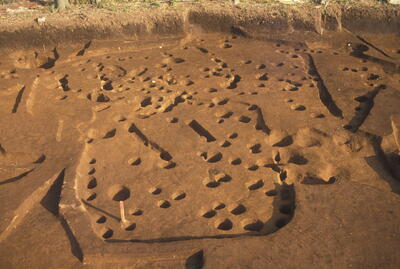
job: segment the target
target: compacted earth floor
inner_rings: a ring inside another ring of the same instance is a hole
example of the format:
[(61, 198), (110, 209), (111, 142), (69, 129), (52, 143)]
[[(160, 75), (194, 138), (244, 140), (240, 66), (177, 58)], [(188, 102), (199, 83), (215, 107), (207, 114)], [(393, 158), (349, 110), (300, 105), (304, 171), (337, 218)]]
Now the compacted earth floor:
[(0, 56), (0, 211), (0, 268), (317, 268), (399, 268), (400, 226), (400, 163), (399, 159), (400, 97), (400, 39), (395, 36), (355, 36), (349, 32), (308, 39), (300, 35), (286, 38), (248, 38), (232, 34), (202, 34), (180, 38), (167, 37), (143, 41), (128, 40), (106, 41), (94, 40), (74, 45), (3, 51)]

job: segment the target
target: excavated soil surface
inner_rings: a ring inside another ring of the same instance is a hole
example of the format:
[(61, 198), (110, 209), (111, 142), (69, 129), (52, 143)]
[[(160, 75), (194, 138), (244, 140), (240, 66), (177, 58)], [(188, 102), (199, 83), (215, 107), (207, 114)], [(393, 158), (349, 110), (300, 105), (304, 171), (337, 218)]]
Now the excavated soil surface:
[(140, 41), (126, 40), (108, 41), (92, 40), (80, 44), (4, 51), (0, 55), (0, 207), (1, 268), (262, 268), (318, 268), (322, 267), (339, 268), (399, 268), (398, 250), (400, 239), (400, 183), (399, 147), (397, 143), (400, 107), (400, 39), (394, 35), (353, 35), (347, 32), (329, 33), (322, 37), (298, 34), (282, 38), (250, 38), (236, 33), (187, 35), (183, 38), (166, 37)]

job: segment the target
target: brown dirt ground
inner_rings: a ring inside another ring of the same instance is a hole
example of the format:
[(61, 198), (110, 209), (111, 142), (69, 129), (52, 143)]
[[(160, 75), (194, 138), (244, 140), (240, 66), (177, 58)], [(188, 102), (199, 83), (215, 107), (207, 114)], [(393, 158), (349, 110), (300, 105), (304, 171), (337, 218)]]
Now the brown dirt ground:
[[(0, 229), (0, 268), (379, 268), (398, 268), (400, 240), (400, 163), (399, 159), (400, 69), (400, 39), (398, 33), (398, 10), (384, 6), (374, 11), (363, 7), (336, 7), (323, 13), (308, 6), (262, 8), (245, 6), (229, 9), (220, 5), (211, 4), (204, 6), (163, 8), (128, 12), (84, 9), (69, 10), (63, 15), (43, 12), (11, 17), (4, 15), (0, 21), (2, 48), (0, 55), (0, 187), (1, 212)], [(45, 25), (38, 25), (33, 19), (45, 13), (47, 19)], [(122, 218), (119, 200), (126, 212)]]

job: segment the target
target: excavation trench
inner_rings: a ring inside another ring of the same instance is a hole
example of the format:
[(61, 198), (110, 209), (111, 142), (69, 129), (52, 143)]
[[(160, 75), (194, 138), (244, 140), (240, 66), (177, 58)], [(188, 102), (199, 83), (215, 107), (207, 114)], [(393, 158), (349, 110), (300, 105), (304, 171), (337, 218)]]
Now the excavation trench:
[[(83, 26), (58, 24), (0, 32), (1, 54), (0, 116), (4, 134), (1, 139), (1, 167), (6, 173), (2, 186), (13, 191), (16, 184), (35, 182), (55, 167), (63, 167), (63, 187), (54, 203), (45, 199), (56, 211), (73, 248), (79, 248), (76, 256), (85, 261), (85, 254), (116, 253), (137, 249), (142, 246), (168, 249), (171, 245), (180, 251), (190, 246), (205, 244), (229, 244), (235, 240), (268, 240), (270, 234), (294, 227), (298, 217), (298, 206), (309, 206), (298, 192), (303, 193), (315, 188), (327, 190), (342, 182), (354, 182), (387, 192), (398, 192), (399, 185), (394, 172), (398, 167), (387, 167), (384, 154), (397, 154), (398, 150), (391, 139), (390, 115), (398, 113), (400, 45), (396, 31), (400, 29), (397, 11), (386, 9), (385, 17), (378, 12), (361, 16), (359, 8), (340, 13), (319, 13), (304, 17), (294, 12), (292, 16), (256, 13), (239, 19), (237, 11), (227, 13), (192, 8), (188, 12), (163, 14), (143, 23), (132, 21), (112, 26), (88, 24)], [(386, 139), (377, 155), (376, 142), (371, 142), (370, 136)], [(3, 213), (11, 218), (16, 211), (3, 209)]]

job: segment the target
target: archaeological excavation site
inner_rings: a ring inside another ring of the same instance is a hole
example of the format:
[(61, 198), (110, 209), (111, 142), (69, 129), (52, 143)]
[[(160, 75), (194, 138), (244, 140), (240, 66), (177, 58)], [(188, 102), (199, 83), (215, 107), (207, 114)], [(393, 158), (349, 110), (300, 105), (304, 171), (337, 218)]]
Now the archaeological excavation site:
[[(0, 242), (0, 268), (166, 268), (198, 269), (291, 268), (400, 268), (400, 9), (397, 1), (169, 1), (81, 2), (15, 1), (0, 1)], [(69, 3), (64, 9), (58, 2)]]

